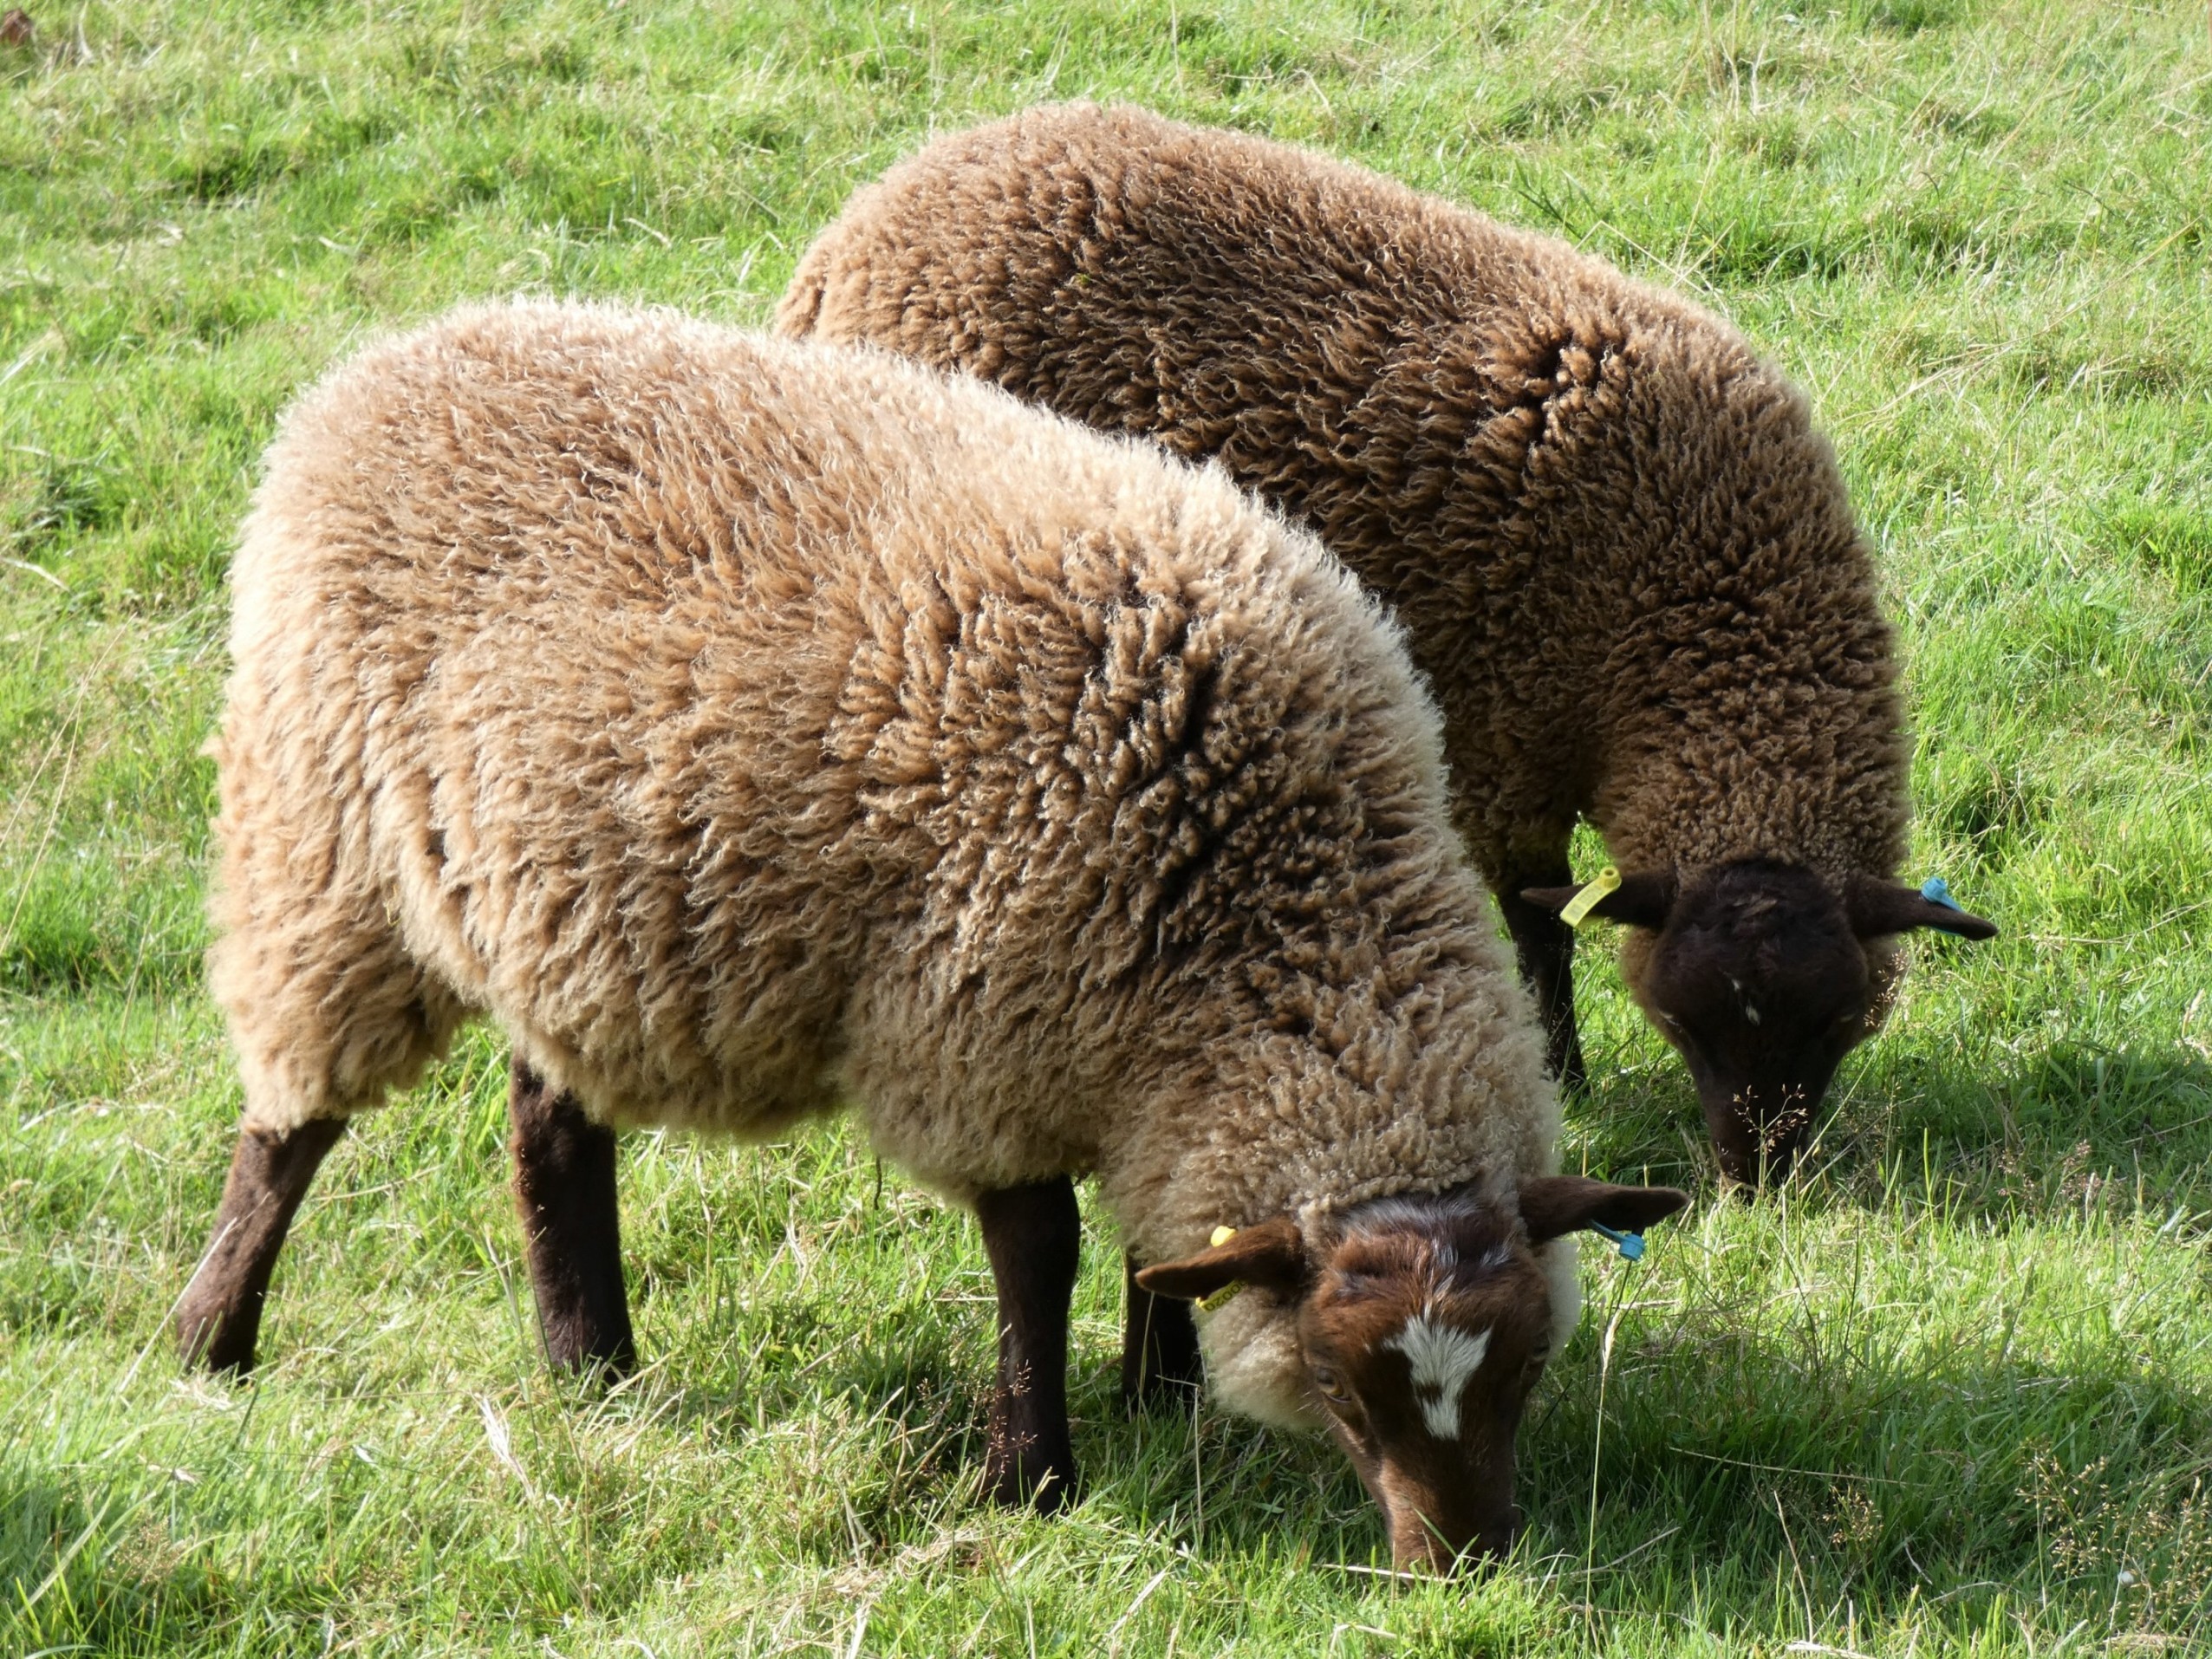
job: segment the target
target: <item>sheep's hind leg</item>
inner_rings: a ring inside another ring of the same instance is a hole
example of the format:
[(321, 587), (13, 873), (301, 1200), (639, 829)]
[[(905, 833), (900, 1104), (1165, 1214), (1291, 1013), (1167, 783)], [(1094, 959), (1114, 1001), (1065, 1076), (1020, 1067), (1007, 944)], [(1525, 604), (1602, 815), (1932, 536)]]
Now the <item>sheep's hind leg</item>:
[(572, 1094), (553, 1090), (518, 1058), (511, 1062), (509, 1105), (516, 1200), (521, 1217), (542, 1337), (549, 1362), (558, 1368), (623, 1376), (635, 1369), (637, 1355), (628, 1306), (620, 1245), (615, 1131), (589, 1119)]
[(1528, 902), (1520, 896), (1525, 888), (1571, 885), (1572, 871), (1563, 857), (1558, 863), (1515, 876), (1500, 884), (1497, 895), (1502, 915), (1513, 942), (1522, 979), (1533, 994), (1547, 1038), (1547, 1069), (1569, 1096), (1581, 1096), (1586, 1090), (1586, 1075), (1574, 1009), (1571, 965), (1575, 933), (1551, 910)]
[(179, 1303), (174, 1326), (185, 1362), (241, 1376), (253, 1369), (262, 1312), (275, 1263), (295, 1214), (319, 1166), (347, 1128), (345, 1118), (311, 1119), (288, 1133), (270, 1134), (247, 1127), (240, 1134), (209, 1247)]
[(1077, 1476), (1064, 1402), (1069, 1311), (1080, 1249), (1080, 1217), (1071, 1181), (1064, 1178), (980, 1194), (975, 1206), (998, 1291), (999, 1371), (991, 1412), (984, 1480), (986, 1491), (999, 1504), (1053, 1513), (1072, 1500)]
[(1195, 1324), (1187, 1300), (1153, 1295), (1136, 1283), (1137, 1262), (1125, 1254), (1125, 1335), (1122, 1362), (1121, 1394), (1125, 1409), (1131, 1412), (1165, 1402), (1187, 1411), (1195, 1407), (1202, 1382), (1202, 1366)]

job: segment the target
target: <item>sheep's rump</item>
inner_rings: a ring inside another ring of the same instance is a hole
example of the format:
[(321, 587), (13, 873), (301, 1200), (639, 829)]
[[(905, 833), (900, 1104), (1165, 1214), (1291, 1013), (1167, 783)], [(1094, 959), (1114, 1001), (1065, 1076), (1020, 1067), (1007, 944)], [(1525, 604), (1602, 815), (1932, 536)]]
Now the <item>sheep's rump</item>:
[[(1266, 862), (1337, 835), (1290, 899), (1359, 917), (1369, 874), (1331, 862), (1346, 847), (1414, 847), (1421, 880), (1448, 883), (1434, 719), (1388, 627), (1330, 559), (1211, 477), (876, 353), (782, 342), (656, 316), (524, 306), (466, 313), (357, 358), (288, 417), (234, 563), (233, 673), (220, 738), (222, 859), (211, 977), (242, 1060), (249, 1123), (270, 1129), (363, 1109), (420, 1069), (470, 1012), (491, 1010), (527, 1060), (602, 1116), (759, 1134), (851, 1092), (899, 1096), (904, 1127), (878, 1135), (925, 1178), (955, 1185), (1083, 1167), (1096, 1129), (1085, 1107), (1131, 1092), (1130, 1055), (1203, 1043), (1194, 1005), (1147, 989), (1233, 948), (1265, 900)], [(1363, 745), (1364, 795), (1335, 770), (1346, 732)]]
[(1890, 869), (1903, 851), (1905, 750), (1877, 580), (1830, 454), (1798, 394), (1721, 320), (1572, 250), (1326, 158), (1239, 133), (1188, 127), (1128, 107), (1052, 106), (939, 140), (859, 192), (803, 256), (776, 319), (783, 332), (874, 343), (982, 379), (1103, 431), (1147, 436), (1187, 459), (1217, 460), (1239, 482), (1308, 526), (1394, 606), (1441, 706), (1462, 832), (1495, 885), (1557, 869), (1578, 815), (1594, 816), (1623, 867), (1702, 865), (1753, 856), (1808, 862), (1832, 875)]
[[(856, 952), (856, 906), (771, 891), (776, 871), (839, 853), (845, 814), (807, 820), (839, 679), (866, 639), (853, 480), (866, 476), (865, 450), (836, 427), (867, 394), (833, 372), (793, 375), (797, 355), (673, 322), (550, 311), (468, 315), (363, 355), (308, 397), (286, 421), (232, 571), (234, 676), (220, 740), (223, 862), (212, 978), (245, 1062), (249, 1122), (355, 1110), (418, 1068), (466, 1011), (496, 1009), (524, 1054), (608, 1113), (693, 1115), (746, 1129), (829, 1103), (824, 1064)], [(813, 587), (844, 602), (792, 604)]]

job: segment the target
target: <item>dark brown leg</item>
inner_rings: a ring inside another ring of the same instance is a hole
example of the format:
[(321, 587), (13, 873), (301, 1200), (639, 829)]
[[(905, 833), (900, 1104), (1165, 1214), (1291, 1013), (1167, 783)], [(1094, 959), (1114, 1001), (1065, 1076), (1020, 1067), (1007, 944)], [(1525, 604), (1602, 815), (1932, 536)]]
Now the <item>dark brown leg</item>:
[(1125, 1336), (1122, 1363), (1122, 1399), (1129, 1412), (1161, 1402), (1172, 1403), (1187, 1411), (1195, 1408), (1202, 1382), (1202, 1367), (1195, 1324), (1187, 1300), (1155, 1296), (1136, 1284), (1136, 1259), (1125, 1254)]
[(572, 1094), (555, 1092), (517, 1059), (511, 1064), (510, 1116), (516, 1194), (544, 1347), (550, 1362), (557, 1368), (627, 1375), (635, 1368), (637, 1355), (629, 1316), (620, 1250), (615, 1135), (612, 1129), (589, 1120)]
[(289, 1134), (266, 1135), (250, 1129), (241, 1131), (216, 1221), (213, 1239), (179, 1304), (174, 1326), (185, 1363), (242, 1376), (254, 1366), (259, 1323), (273, 1268), (296, 1212), (322, 1161), (346, 1129), (345, 1119), (310, 1120)]
[(1077, 1475), (1064, 1403), (1068, 1317), (1080, 1246), (1079, 1213), (1071, 1181), (1064, 1178), (980, 1194), (975, 1206), (998, 1291), (999, 1373), (991, 1415), (984, 1480), (988, 1494), (1006, 1507), (1029, 1504), (1049, 1514), (1071, 1500)]
[(1585, 1090), (1585, 1071), (1575, 1017), (1571, 972), (1574, 932), (1552, 912), (1520, 899), (1524, 888), (1571, 885), (1574, 878), (1564, 858), (1558, 865), (1512, 879), (1502, 885), (1498, 895), (1501, 912), (1515, 947), (1521, 977), (1534, 996), (1547, 1038), (1547, 1068), (1569, 1096), (1580, 1096)]

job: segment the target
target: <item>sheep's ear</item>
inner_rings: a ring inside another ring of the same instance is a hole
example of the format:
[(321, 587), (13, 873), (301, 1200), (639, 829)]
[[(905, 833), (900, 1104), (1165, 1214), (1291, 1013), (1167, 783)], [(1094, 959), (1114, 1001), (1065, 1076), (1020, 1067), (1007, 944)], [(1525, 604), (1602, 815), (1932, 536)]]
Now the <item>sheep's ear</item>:
[(1296, 1223), (1285, 1216), (1238, 1231), (1222, 1243), (1187, 1259), (1146, 1267), (1136, 1275), (1138, 1286), (1155, 1294), (1194, 1301), (1208, 1297), (1234, 1283), (1259, 1285), (1277, 1289), (1292, 1288), (1305, 1278), (1307, 1266), (1302, 1237)]
[[(1679, 880), (1672, 869), (1624, 873), (1618, 887), (1598, 901), (1585, 914), (1655, 931), (1663, 927), (1679, 891)], [(1557, 913), (1564, 909), (1584, 889), (1578, 886), (1523, 889), (1519, 896), (1527, 902)]]
[(1687, 1207), (1689, 1195), (1677, 1188), (1619, 1186), (1575, 1174), (1525, 1178), (1519, 1186), (1519, 1206), (1532, 1245), (1540, 1244), (1596, 1223), (1620, 1231), (1638, 1232)]
[(1910, 887), (1861, 878), (1852, 881), (1847, 895), (1847, 910), (1853, 931), (1860, 939), (1892, 935), (1922, 927), (1942, 931), (1968, 940), (1982, 940), (1994, 937), (1999, 930), (1992, 922), (1949, 905), (1939, 903)]

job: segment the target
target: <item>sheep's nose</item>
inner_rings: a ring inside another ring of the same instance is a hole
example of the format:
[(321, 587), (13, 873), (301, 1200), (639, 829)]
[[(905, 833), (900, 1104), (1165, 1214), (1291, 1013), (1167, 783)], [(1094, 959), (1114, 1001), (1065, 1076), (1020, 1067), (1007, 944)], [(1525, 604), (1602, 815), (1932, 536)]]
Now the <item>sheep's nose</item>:
[(1506, 1518), (1500, 1526), (1486, 1531), (1480, 1539), (1480, 1556), (1485, 1562), (1493, 1561), (1509, 1554), (1523, 1526), (1524, 1518), (1519, 1506), (1510, 1506)]
[(1522, 1524), (1522, 1512), (1514, 1505), (1502, 1521), (1477, 1530), (1470, 1536), (1454, 1540), (1431, 1526), (1417, 1524), (1414, 1530), (1396, 1529), (1394, 1538), (1394, 1565), (1400, 1571), (1426, 1570), (1439, 1572), (1485, 1570), (1510, 1552)]

